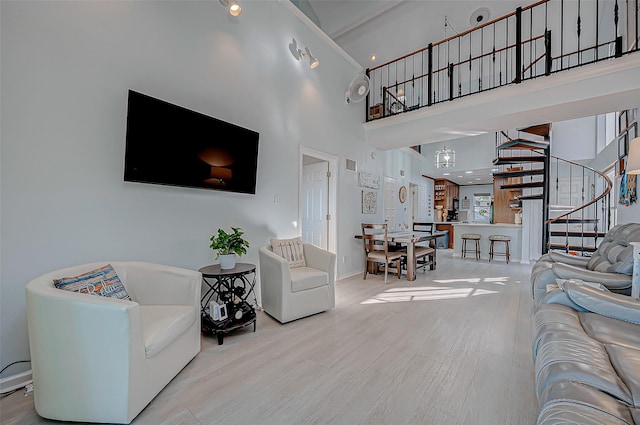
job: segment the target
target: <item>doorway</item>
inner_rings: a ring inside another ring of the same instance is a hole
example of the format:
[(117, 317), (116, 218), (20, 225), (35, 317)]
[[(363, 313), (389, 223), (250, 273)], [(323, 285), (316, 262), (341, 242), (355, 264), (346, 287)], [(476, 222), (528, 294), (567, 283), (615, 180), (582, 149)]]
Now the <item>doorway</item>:
[(299, 161), (300, 168), (299, 173), (299, 222), (301, 226), (301, 237), (303, 242), (312, 244), (334, 253), (336, 252), (336, 225), (337, 157), (301, 146)]
[(396, 187), (396, 179), (392, 177), (384, 176), (384, 196), (383, 201), (384, 221), (387, 225), (388, 231), (396, 231), (396, 218), (397, 220), (396, 203), (397, 196)]

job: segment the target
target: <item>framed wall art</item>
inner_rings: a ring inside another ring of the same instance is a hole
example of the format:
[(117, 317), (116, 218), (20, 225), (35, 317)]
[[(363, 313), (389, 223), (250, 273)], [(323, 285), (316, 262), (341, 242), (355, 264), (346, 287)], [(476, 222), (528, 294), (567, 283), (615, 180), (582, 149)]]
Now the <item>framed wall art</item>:
[(377, 193), (373, 191), (368, 191), (362, 190), (362, 214), (375, 214), (377, 210)]
[(618, 139), (618, 158), (623, 158), (627, 156), (627, 150), (628, 152), (627, 143), (627, 138), (628, 134), (624, 132), (624, 134), (619, 136)]

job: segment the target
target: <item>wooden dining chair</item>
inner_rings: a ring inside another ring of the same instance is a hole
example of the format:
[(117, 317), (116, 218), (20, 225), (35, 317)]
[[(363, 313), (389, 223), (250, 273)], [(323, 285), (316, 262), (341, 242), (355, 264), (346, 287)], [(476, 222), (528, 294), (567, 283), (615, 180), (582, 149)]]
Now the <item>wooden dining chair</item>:
[[(419, 243), (415, 245), (416, 270), (420, 268), (424, 270), (429, 266), (431, 270), (435, 270), (436, 264), (436, 247), (435, 240), (431, 240), (423, 244)], [(413, 222), (413, 231), (433, 233), (434, 225), (433, 223), (425, 222)]]
[(416, 231), (433, 233), (433, 229), (434, 225), (433, 223), (425, 222), (413, 222), (413, 231)]
[(376, 265), (383, 263), (385, 268), (385, 283), (388, 283), (388, 270), (391, 263), (395, 263), (395, 267), (399, 280), (401, 276), (401, 263), (403, 256), (406, 256), (406, 249), (395, 251), (390, 251), (389, 248), (387, 224), (370, 224), (362, 223), (362, 239), (365, 258), (364, 279), (366, 279), (370, 263)]

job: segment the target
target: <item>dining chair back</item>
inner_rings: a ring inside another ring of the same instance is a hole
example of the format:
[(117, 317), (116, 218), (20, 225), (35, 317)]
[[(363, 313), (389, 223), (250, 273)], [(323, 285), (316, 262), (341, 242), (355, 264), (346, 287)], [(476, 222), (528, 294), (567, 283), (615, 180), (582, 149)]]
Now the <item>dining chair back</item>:
[(393, 251), (389, 251), (388, 230), (387, 223), (381, 224), (372, 224), (362, 223), (362, 241), (365, 258), (364, 279), (366, 280), (367, 274), (371, 265), (373, 271), (379, 264), (383, 263), (385, 268), (385, 283), (388, 283), (388, 270), (391, 263), (395, 263), (395, 267), (399, 279), (401, 276), (401, 262), (403, 255), (406, 255), (406, 250)]
[[(424, 271), (428, 265), (431, 270), (435, 270), (436, 260), (435, 240), (431, 240), (426, 242), (416, 244), (415, 250), (416, 264), (416, 270), (421, 267)], [(434, 223), (426, 222), (413, 222), (413, 231), (426, 232), (433, 234), (434, 227)]]
[(416, 231), (433, 233), (433, 229), (434, 225), (433, 223), (423, 222), (414, 222), (413, 225), (413, 231)]

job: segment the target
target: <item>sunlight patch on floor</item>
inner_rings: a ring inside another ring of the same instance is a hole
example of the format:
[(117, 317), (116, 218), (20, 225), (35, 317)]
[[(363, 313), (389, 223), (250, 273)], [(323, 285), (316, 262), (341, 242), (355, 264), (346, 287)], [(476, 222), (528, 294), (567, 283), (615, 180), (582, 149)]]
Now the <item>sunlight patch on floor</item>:
[(392, 288), (362, 302), (361, 305), (392, 303), (402, 302), (421, 301), (467, 298), (473, 296), (495, 294), (497, 291), (475, 288), (459, 288), (443, 287), (425, 286), (423, 287), (399, 288)]
[(508, 276), (503, 277), (469, 278), (444, 279), (436, 279), (432, 281), (443, 284), (462, 283), (472, 283), (474, 284), (483, 282), (496, 284), (503, 285), (510, 280)]

